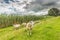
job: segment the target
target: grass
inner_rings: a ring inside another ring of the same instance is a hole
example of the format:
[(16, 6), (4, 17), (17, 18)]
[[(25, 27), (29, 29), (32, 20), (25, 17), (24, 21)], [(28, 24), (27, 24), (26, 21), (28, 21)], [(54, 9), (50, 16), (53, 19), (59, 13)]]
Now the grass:
[(43, 20), (33, 26), (35, 27), (33, 28), (31, 38), (28, 34), (27, 36), (27, 32), (24, 31), (24, 28), (18, 29), (19, 30), (14, 30), (13, 27), (11, 27), (0, 29), (0, 40), (60, 40), (60, 17), (53, 17), (49, 19), (48, 18)]

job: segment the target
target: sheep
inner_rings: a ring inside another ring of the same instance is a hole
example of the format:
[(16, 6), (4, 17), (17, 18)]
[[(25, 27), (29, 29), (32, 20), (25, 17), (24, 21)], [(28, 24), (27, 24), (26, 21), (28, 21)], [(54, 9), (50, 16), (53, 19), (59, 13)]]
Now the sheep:
[(26, 25), (26, 29), (28, 32), (30, 36), (32, 34), (32, 30), (34, 23), (35, 22), (31, 21), (27, 23)]
[(31, 21), (27, 23), (22, 23), (22, 24), (25, 28), (25, 32), (29, 33), (27, 34), (31, 36), (32, 34), (32, 30), (33, 26), (37, 23), (40, 23), (38, 21), (34, 22), (35, 21)]
[(13, 25), (14, 29), (17, 29), (15, 30), (19, 29), (20, 25), (21, 24), (15, 24)]
[(26, 27), (26, 24), (28, 23), (22, 23), (23, 26)]
[(31, 21), (26, 24), (26, 28), (30, 30), (30, 28), (31, 30), (34, 24), (33, 21)]

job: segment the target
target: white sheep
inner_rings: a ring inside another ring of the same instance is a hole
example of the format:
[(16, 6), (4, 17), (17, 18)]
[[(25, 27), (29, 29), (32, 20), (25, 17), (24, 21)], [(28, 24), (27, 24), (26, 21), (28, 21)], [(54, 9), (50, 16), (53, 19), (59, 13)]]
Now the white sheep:
[(14, 29), (17, 29), (15, 30), (19, 29), (20, 25), (21, 24), (15, 24), (13, 25)]
[(26, 25), (26, 29), (28, 32), (30, 36), (32, 33), (32, 29), (34, 25), (34, 23), (35, 22), (31, 21), (27, 23)]
[(23, 26), (26, 27), (26, 24), (28, 23), (22, 23)]

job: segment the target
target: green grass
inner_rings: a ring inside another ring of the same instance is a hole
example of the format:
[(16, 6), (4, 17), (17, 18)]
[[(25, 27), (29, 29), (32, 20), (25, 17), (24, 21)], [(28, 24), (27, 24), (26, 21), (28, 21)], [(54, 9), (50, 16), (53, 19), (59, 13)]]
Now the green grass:
[(49, 19), (48, 18), (43, 20), (44, 21), (40, 21), (40, 23), (35, 24), (33, 29), (32, 32), (31, 38), (28, 34), (27, 36), (27, 32), (24, 31), (24, 28), (18, 29), (19, 30), (14, 30), (13, 27), (11, 27), (0, 29), (0, 40), (60, 40), (60, 17), (53, 17)]

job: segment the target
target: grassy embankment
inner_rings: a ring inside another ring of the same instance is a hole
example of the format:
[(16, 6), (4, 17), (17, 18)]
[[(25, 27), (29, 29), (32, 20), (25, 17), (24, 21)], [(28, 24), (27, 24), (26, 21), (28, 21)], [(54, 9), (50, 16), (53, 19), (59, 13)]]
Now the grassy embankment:
[(31, 37), (29, 37), (26, 33), (25, 31), (24, 33), (24, 28), (16, 30), (13, 30), (13, 27), (9, 27), (1, 29), (0, 30), (0, 40), (60, 40), (60, 17), (53, 17), (49, 19), (48, 18), (41, 21), (40, 22), (40, 23), (35, 24), (34, 27), (32, 31), (33, 33)]

